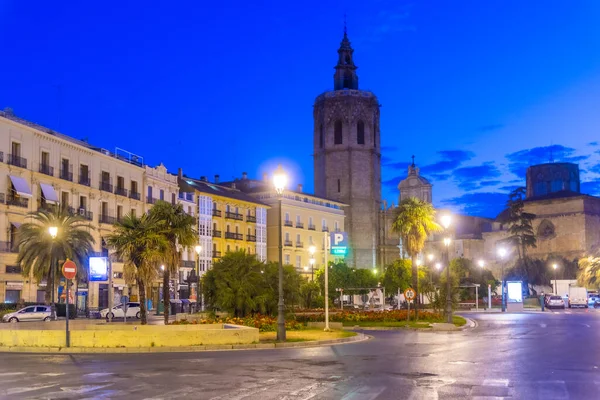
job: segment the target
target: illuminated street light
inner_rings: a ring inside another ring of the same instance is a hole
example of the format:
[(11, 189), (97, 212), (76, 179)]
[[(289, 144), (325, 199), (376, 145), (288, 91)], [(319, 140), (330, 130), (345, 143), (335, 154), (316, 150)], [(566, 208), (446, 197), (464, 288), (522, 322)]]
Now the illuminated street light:
[(434, 255), (432, 254), (428, 254), (428, 255), (427, 257), (430, 262), (433, 261), (434, 257)]
[(447, 214), (441, 217), (441, 221), (442, 225), (445, 229), (448, 229), (452, 221), (452, 219), (451, 215)]
[(558, 265), (555, 263), (553, 263), (552, 266), (554, 270), (554, 294), (557, 294), (557, 271)]
[(502, 300), (501, 298), (502, 304), (502, 312), (505, 312), (505, 298), (504, 277), (504, 257), (506, 256), (507, 252), (505, 248), (501, 247), (497, 249), (497, 251), (499, 258), (500, 256), (501, 262), (501, 284)]
[(478, 262), (478, 266), (481, 268), (482, 268), (486, 265), (485, 264), (484, 260), (480, 259)]
[(58, 231), (58, 227), (54, 226), (52, 226), (48, 228), (48, 231), (52, 239), (55, 239), (57, 236)]
[[(447, 292), (446, 295), (446, 313), (447, 323), (453, 323), (452, 310), (451, 284), (450, 273), (449, 247), (451, 242), (450, 235), (442, 239), (445, 247), (445, 261), (447, 270), (446, 275), (447, 280), (446, 285)], [(441, 222), (446, 234), (450, 234), (449, 232), (449, 228), (452, 222), (452, 218), (450, 214), (446, 214), (441, 217)]]
[(162, 266), (160, 267), (163, 272), (165, 270), (165, 266), (164, 265), (160, 265)]
[(441, 262), (440, 264), (439, 262), (435, 264), (435, 268), (438, 270), (442, 269), (441, 268)]
[(202, 246), (198, 245), (196, 245), (195, 248), (194, 248), (197, 255), (201, 255), (200, 254), (202, 250)]

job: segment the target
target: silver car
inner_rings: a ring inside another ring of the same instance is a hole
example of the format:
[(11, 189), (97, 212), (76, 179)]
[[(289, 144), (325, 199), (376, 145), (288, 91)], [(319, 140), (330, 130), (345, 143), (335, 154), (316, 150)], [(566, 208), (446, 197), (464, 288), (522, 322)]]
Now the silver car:
[(15, 312), (11, 313), (5, 314), (2, 319), (3, 322), (9, 322), (13, 323), (31, 321), (49, 321), (51, 314), (51, 307), (43, 305), (37, 305), (33, 306), (29, 306)]
[(549, 309), (554, 308), (560, 308), (565, 309), (565, 303), (563, 299), (559, 296), (552, 295), (548, 300), (547, 305), (548, 310)]

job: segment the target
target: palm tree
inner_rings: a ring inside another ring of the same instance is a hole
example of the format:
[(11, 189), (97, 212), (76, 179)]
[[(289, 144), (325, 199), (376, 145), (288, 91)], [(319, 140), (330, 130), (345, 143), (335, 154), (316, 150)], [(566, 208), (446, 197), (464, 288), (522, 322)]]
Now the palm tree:
[[(412, 270), (412, 281), (413, 289), (418, 293), (418, 275), (417, 256), (423, 250), (427, 237), (434, 232), (441, 231), (442, 227), (435, 221), (435, 216), (436, 212), (432, 204), (421, 200), (415, 197), (411, 197), (401, 201), (396, 210), (396, 215), (392, 225), (392, 231), (400, 235), (405, 250), (411, 258)], [(415, 316), (418, 317), (418, 294), (415, 301)]]
[(178, 266), (181, 260), (180, 249), (189, 247), (198, 243), (198, 234), (194, 227), (196, 223), (196, 219), (185, 212), (181, 204), (174, 205), (164, 201), (158, 201), (149, 212), (151, 216), (160, 222), (160, 226), (159, 231), (164, 237), (168, 243), (168, 247), (164, 254), (163, 259), (165, 266), (163, 277), (164, 322), (167, 326), (169, 317), (169, 283), (171, 273), (177, 273)]
[(106, 237), (107, 244), (113, 249), (118, 258), (124, 260), (125, 274), (126, 281), (131, 282), (135, 281), (139, 290), (141, 322), (143, 326), (147, 323), (146, 294), (146, 287), (157, 277), (157, 267), (168, 247), (168, 243), (164, 236), (160, 233), (161, 223), (148, 214), (144, 214), (139, 218), (131, 214), (126, 214), (122, 221), (116, 224), (113, 233)]
[(597, 287), (600, 283), (600, 249), (596, 249), (588, 255), (579, 259), (578, 263), (579, 267), (578, 277), (577, 275), (578, 284), (585, 287)]
[[(17, 263), (22, 266), (22, 276), (29, 277), (31, 273), (37, 282), (46, 281), (45, 303), (49, 305), (51, 298), (51, 291), (55, 286), (60, 276), (60, 270), (59, 261), (65, 261), (69, 259), (75, 262), (78, 268), (77, 275), (79, 279), (86, 276), (86, 268), (88, 255), (93, 252), (93, 245), (95, 241), (89, 231), (92, 227), (87, 221), (76, 215), (71, 215), (63, 208), (57, 208), (53, 210), (39, 210), (29, 214), (33, 221), (21, 225), (17, 232), (17, 240), (18, 254)], [(49, 232), (50, 227), (56, 227), (56, 237), (52, 238)]]

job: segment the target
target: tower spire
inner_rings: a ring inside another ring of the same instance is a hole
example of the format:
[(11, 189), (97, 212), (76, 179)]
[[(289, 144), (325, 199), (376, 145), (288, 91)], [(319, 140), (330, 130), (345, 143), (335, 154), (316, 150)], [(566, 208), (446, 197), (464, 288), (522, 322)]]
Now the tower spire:
[(334, 90), (352, 89), (357, 90), (358, 88), (358, 77), (356, 73), (357, 68), (353, 60), (353, 53), (354, 51), (348, 38), (347, 33), (346, 15), (344, 13), (344, 34), (338, 52), (338, 62), (335, 67), (334, 80)]

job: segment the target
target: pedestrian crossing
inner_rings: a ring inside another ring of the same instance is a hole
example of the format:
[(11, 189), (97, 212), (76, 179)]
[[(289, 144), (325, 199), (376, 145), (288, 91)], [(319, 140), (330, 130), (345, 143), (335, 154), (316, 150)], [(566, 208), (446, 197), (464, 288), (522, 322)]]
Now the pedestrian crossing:
[(381, 376), (327, 376), (317, 380), (306, 377), (271, 378), (263, 380), (253, 379), (227, 387), (214, 387), (205, 379), (184, 382), (180, 381), (175, 385), (167, 385), (147, 376), (115, 374), (107, 372), (90, 372), (77, 377), (69, 377), (59, 373), (34, 373), (14, 371), (0, 373), (0, 398), (7, 399), (96, 399), (101, 398), (170, 399), (191, 398), (211, 400), (373, 400), (399, 399), (420, 400), (467, 399), (481, 400), (498, 399), (531, 399), (560, 400), (586, 398), (600, 398), (600, 381), (570, 381), (554, 379), (531, 381), (500, 378), (479, 379), (475, 378), (463, 379), (431, 375), (398, 377)]

